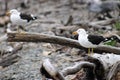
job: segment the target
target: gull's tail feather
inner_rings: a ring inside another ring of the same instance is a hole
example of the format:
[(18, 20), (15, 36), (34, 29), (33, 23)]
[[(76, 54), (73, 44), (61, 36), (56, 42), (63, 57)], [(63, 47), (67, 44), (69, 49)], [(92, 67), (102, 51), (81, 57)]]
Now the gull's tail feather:
[(104, 41), (105, 42), (111, 40), (115, 40), (120, 43), (120, 37), (118, 35), (114, 35), (110, 37), (106, 37)]
[(32, 19), (34, 20), (38, 19), (38, 17), (31, 14)]

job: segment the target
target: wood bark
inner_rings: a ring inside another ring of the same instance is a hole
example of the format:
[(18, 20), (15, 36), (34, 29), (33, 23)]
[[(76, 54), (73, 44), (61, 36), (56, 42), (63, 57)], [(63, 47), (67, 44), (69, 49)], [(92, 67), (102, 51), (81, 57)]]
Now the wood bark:
[(110, 68), (109, 72), (106, 77), (108, 79), (106, 80), (111, 80), (115, 78), (117, 74), (120, 70), (120, 61), (116, 63), (115, 63), (111, 69)]
[[(12, 32), (10, 33), (8, 33), (8, 38), (6, 39), (10, 42), (42, 42), (51, 43), (58, 44), (62, 45), (76, 48), (83, 49), (87, 50), (87, 49), (81, 46), (77, 40), (75, 40), (68, 38), (58, 36), (54, 36), (45, 34), (35, 33), (26, 33), (28, 32), (24, 33), (20, 33)], [(109, 46), (105, 45), (98, 45), (97, 49), (96, 47), (94, 51), (97, 52), (95, 51), (100, 52), (107, 52), (119, 54), (120, 52), (120, 48), (116, 47)]]
[(49, 60), (50, 59), (45, 59), (44, 61), (43, 59), (42, 67), (41, 65), (40, 71), (43, 77), (44, 76), (45, 78), (49, 78), (55, 80), (65, 80), (64, 76), (53, 66)]
[(78, 72), (84, 67), (88, 68), (91, 67), (95, 68), (95, 65), (92, 63), (85, 61), (80, 61), (82, 62), (78, 63), (72, 67), (68, 67), (62, 70), (61, 73), (65, 76), (74, 74)]

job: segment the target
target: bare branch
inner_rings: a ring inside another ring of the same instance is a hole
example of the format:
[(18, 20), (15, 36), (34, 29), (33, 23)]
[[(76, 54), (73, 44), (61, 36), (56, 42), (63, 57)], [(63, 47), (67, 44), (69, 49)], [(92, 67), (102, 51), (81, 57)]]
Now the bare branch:
[(8, 33), (8, 41), (11, 42), (42, 42), (53, 43), (67, 46), (79, 48), (82, 48), (78, 42), (76, 41), (78, 40), (75, 40), (68, 38), (56, 36), (49, 35), (45, 34), (33, 33), (28, 33), (22, 34), (18, 33), (14, 33), (10, 32), (12, 33)]
[(0, 66), (5, 67), (6, 67), (18, 61), (20, 58), (18, 55), (14, 54), (15, 55), (10, 55), (5, 58), (4, 57), (1, 61), (0, 59)]
[(2, 52), (1, 50), (2, 54), (1, 52), (2, 58), (3, 60), (3, 58), (7, 58), (7, 57), (15, 54), (16, 52), (17, 54), (17, 51), (21, 50), (23, 46), (23, 43), (14, 43), (14, 45), (12, 46), (8, 46), (8, 48), (3, 50)]
[[(23, 43), (21, 43), (17, 44), (19, 43), (16, 44), (11, 48), (10, 49), (3, 52), (3, 54), (6, 54), (6, 55), (3, 56), (0, 60), (0, 66), (5, 67), (10, 65), (18, 61), (20, 58), (17, 54), (13, 54), (15, 53), (22, 48)], [(9, 53), (7, 54), (5, 53)]]
[(43, 60), (42, 66), (40, 70), (40, 71), (43, 77), (44, 76), (48, 78), (50, 78), (56, 80), (65, 80), (63, 75), (59, 72), (58, 73), (58, 69), (57, 71), (56, 69), (51, 63), (49, 60), (50, 59), (47, 59)]
[[(54, 36), (45, 34), (33, 33), (28, 33), (22, 34), (18, 33), (14, 33), (10, 32), (12, 33), (8, 33), (8, 41), (13, 42), (44, 42), (58, 44), (66, 46), (73, 47), (81, 49), (83, 49), (87, 50), (81, 46), (78, 42), (79, 41), (68, 38), (58, 36)], [(96, 49), (95, 47), (95, 51), (96, 51), (99, 52), (97, 51), (107, 52), (119, 54), (120, 50), (120, 48), (109, 46), (103, 45), (99, 45)]]
[(82, 61), (76, 64), (76, 65), (72, 67), (68, 67), (62, 70), (61, 73), (65, 76), (77, 73), (78, 72), (84, 67), (91, 67), (95, 68), (95, 64), (85, 61)]

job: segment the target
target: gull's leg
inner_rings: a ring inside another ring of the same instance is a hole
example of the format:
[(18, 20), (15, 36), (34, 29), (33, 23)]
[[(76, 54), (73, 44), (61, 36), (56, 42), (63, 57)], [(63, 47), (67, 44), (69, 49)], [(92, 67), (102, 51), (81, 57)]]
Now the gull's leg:
[(24, 31), (28, 31), (22, 26), (19, 26), (20, 29)]
[(88, 55), (90, 55), (90, 48), (88, 48)]
[(17, 28), (17, 32), (20, 33), (21, 32), (19, 26)]
[(93, 50), (93, 48), (91, 48), (92, 55), (94, 53)]
[(26, 32), (22, 30), (25, 29), (21, 26), (18, 26), (18, 33), (25, 34)]

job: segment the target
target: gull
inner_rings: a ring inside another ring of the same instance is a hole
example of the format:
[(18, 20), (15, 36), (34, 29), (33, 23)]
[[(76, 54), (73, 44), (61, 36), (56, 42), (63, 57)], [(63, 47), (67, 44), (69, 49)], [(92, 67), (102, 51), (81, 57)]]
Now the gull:
[(72, 33), (75, 35), (78, 34), (78, 41), (82, 47), (88, 48), (88, 54), (90, 54), (90, 50), (92, 49), (92, 54), (93, 52), (93, 48), (95, 48), (102, 43), (107, 41), (112, 40), (116, 38), (115, 36), (107, 37), (100, 36), (96, 35), (92, 35), (86, 34), (88, 33), (84, 30), (86, 29), (81, 28), (76, 31)]
[[(5, 14), (8, 15), (10, 18), (10, 20), (13, 25), (16, 25), (20, 27), (20, 28), (25, 26), (29, 24), (33, 21), (37, 19), (37, 17), (32, 15), (33, 14), (28, 14), (22, 13), (16, 10), (17, 9), (13, 9), (9, 11)], [(18, 29), (19, 29), (19, 28), (18, 27)]]

